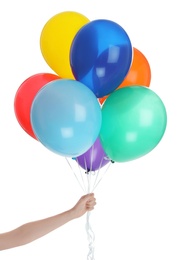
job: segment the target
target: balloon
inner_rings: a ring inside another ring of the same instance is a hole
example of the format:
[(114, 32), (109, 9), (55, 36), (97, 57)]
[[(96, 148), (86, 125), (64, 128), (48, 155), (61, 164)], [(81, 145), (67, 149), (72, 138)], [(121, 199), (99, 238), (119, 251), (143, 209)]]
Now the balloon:
[(110, 159), (116, 162), (124, 162), (136, 159), (145, 155), (155, 148), (162, 138), (166, 129), (167, 119), (167, 115), (165, 107), (159, 96), (148, 88), (141, 86), (130, 86), (132, 87), (121, 88), (113, 92), (105, 101), (102, 107), (102, 125), (100, 133), (100, 139), (104, 150)]
[(32, 137), (36, 139), (36, 135), (35, 137), (31, 124), (30, 119), (30, 112), (32, 103), (34, 98), (39, 90), (46, 84), (52, 81), (61, 78), (56, 75), (49, 73), (40, 73), (31, 76), (24, 81), (20, 86), (17, 91), (15, 95), (14, 102), (14, 109), (16, 117), (20, 125), (24, 130), (27, 133)]
[(42, 55), (49, 66), (55, 72), (62, 78), (74, 79), (74, 77), (71, 70), (69, 58), (70, 47), (73, 39), (76, 34), (80, 28), (90, 21), (89, 19), (83, 15), (79, 13), (70, 11), (65, 11), (67, 12), (62, 12), (57, 14), (49, 19), (44, 26), (41, 33), (40, 38), (40, 47)]
[(84, 169), (87, 171), (94, 171), (98, 170), (104, 166), (110, 161), (105, 153), (103, 149), (99, 138), (97, 138), (95, 142), (85, 153), (81, 155), (76, 158), (77, 163)]
[[(118, 87), (117, 89), (124, 87), (136, 85), (147, 87), (151, 86), (150, 85), (151, 79), (151, 69), (148, 61), (144, 54), (134, 47), (133, 50), (133, 60), (130, 68), (128, 73), (123, 81)], [(108, 96), (108, 95), (99, 99), (99, 101), (102, 105), (104, 101), (105, 101)]]
[(132, 61), (132, 46), (129, 38), (125, 30), (118, 24), (112, 21), (100, 19), (101, 20), (95, 20), (86, 24), (78, 31), (73, 40), (70, 51), (70, 62), (73, 74), (76, 80), (80, 81), (93, 91), (97, 98), (102, 97), (108, 94), (117, 88), (123, 80), (128, 72)]
[(34, 100), (31, 109), (31, 122), (33, 130), (38, 140), (48, 149), (60, 155), (70, 157), (76, 157), (88, 150), (95, 141), (99, 134), (102, 120), (102, 117), (100, 105), (95, 96), (85, 85), (75, 80), (60, 79), (47, 84), (39, 91)]

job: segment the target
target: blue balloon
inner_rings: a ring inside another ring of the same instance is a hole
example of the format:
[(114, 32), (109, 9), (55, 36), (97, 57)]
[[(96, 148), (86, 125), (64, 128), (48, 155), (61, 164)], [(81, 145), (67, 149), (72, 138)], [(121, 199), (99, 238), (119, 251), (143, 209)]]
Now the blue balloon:
[(55, 80), (47, 84), (38, 92), (33, 101), (30, 115), (32, 128), (38, 140), (48, 149), (60, 155), (70, 157), (76, 157), (84, 153), (92, 146), (100, 132), (102, 118), (101, 107), (94, 93), (82, 83), (74, 80), (59, 79), (61, 80)]
[(109, 20), (99, 19), (88, 23), (81, 28), (77, 33), (73, 39), (70, 51), (70, 63), (73, 74), (76, 80), (80, 81), (93, 91), (97, 98), (99, 98), (111, 93), (119, 86), (124, 79), (128, 72), (130, 68), (132, 61), (132, 56), (133, 50), (131, 42), (129, 37), (125, 30), (118, 24), (114, 22)]

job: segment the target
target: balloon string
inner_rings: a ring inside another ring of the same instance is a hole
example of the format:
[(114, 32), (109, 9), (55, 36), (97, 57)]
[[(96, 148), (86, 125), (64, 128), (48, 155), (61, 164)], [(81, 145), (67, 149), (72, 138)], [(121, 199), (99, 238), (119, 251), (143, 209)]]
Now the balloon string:
[[(90, 224), (90, 211), (88, 211), (87, 214), (87, 218), (86, 227), (88, 243), (89, 251), (87, 256), (87, 260), (95, 260), (94, 254), (95, 248), (94, 244), (95, 242), (95, 237), (94, 233)], [(92, 193), (102, 179), (104, 177), (102, 176), (97, 183), (96, 182), (97, 179), (99, 174), (100, 169), (102, 165), (103, 161), (104, 158), (102, 158), (99, 168), (98, 173), (97, 171), (96, 179), (95, 179), (92, 191)], [(88, 191), (89, 194), (91, 190), (91, 181), (92, 171), (91, 171), (87, 173)], [(111, 164), (110, 162), (104, 174), (105, 176), (105, 174), (109, 168)]]
[(100, 170), (101, 169), (104, 158), (105, 157), (103, 157), (100, 163), (99, 168), (96, 174), (96, 176), (94, 182), (93, 189), (95, 187), (97, 180), (99, 176)]
[[(95, 260), (94, 255), (94, 248), (95, 236), (90, 224), (90, 216), (91, 212), (89, 211), (88, 210), (87, 215), (86, 228), (88, 243), (89, 251), (87, 256), (87, 260)], [(91, 172), (89, 172), (87, 173), (88, 189), (88, 193), (90, 193), (91, 187)]]
[(85, 192), (85, 190), (82, 186), (78, 178), (77, 177), (77, 176), (72, 167), (67, 158), (65, 157), (66, 160), (71, 169), (74, 174), (74, 175), (76, 178), (82, 190)]
[(90, 225), (90, 212), (91, 211), (87, 212), (87, 218), (86, 227), (88, 242), (89, 251), (87, 256), (87, 260), (92, 260), (96, 259), (94, 257), (94, 246), (95, 236), (93, 231)]
[[(80, 181), (67, 158), (65, 157), (68, 163), (78, 182), (81, 188), (85, 193), (89, 193), (94, 191), (97, 186), (100, 182), (112, 163), (110, 161), (107, 168), (104, 172), (100, 178), (99, 179), (100, 172), (103, 162), (104, 158), (105, 159), (107, 158), (103, 157), (100, 163), (99, 168), (97, 171), (92, 171), (92, 159), (94, 155), (94, 150), (92, 147), (91, 156), (91, 165), (89, 170), (87, 166), (86, 158), (84, 156), (84, 161), (86, 172), (85, 171), (86, 176), (83, 176), (83, 174), (81, 174), (81, 168), (78, 162), (77, 158), (76, 157), (77, 165), (78, 165), (81, 178), (82, 178), (83, 186), (82, 186)], [(95, 260), (94, 256), (95, 246), (94, 247), (95, 241), (95, 237), (94, 233), (90, 224), (90, 211), (87, 212), (86, 224), (85, 226), (87, 234), (88, 243), (89, 251), (87, 256), (87, 260)], [(92, 179), (91, 178), (93, 175), (95, 178), (92, 188), (91, 187), (92, 183)], [(85, 181), (84, 181), (87, 177), (87, 186), (86, 188)], [(108, 157), (107, 160), (109, 160)]]
[[(78, 162), (78, 159), (76, 158), (77, 163), (79, 170), (79, 171), (84, 188), (84, 191), (86, 191), (86, 187), (85, 183), (82, 172), (81, 173), (81, 168)], [(85, 163), (86, 165), (86, 162)]]
[(91, 162), (90, 171), (92, 171), (92, 165), (94, 153), (94, 145), (93, 143), (91, 150)]
[(93, 188), (92, 191), (93, 192), (102, 179), (105, 175), (109, 168), (112, 163), (110, 163), (112, 162), (108, 163), (108, 166), (101, 178), (100, 177), (99, 181), (96, 182), (98, 183), (95, 183)]
[(85, 154), (84, 156), (84, 166), (86, 170), (87, 172), (88, 170), (86, 160)]

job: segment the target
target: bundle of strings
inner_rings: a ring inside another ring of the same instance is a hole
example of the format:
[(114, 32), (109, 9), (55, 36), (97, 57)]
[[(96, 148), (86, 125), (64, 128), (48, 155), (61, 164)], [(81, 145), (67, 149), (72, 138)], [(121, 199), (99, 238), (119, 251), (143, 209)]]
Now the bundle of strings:
[(95, 239), (95, 235), (90, 224), (90, 214), (92, 213), (88, 212), (87, 213), (87, 217), (86, 228), (88, 243), (89, 251), (87, 256), (87, 260), (92, 260), (96, 259), (94, 257), (94, 250), (95, 246), (94, 245)]
[[(100, 165), (98, 170), (94, 171), (91, 169), (86, 168), (86, 173), (80, 166), (76, 161), (69, 158), (65, 158), (81, 188), (85, 194), (92, 193), (105, 175), (113, 161), (112, 161), (107, 158), (103, 158), (109, 160), (109, 162), (106, 166), (102, 167), (102, 161), (104, 160), (101, 160)], [(87, 212), (86, 224), (85, 226), (87, 234), (88, 244), (89, 252), (88, 250), (87, 260), (95, 260), (94, 254), (95, 250), (95, 235), (92, 229), (90, 222), (90, 219), (91, 211)], [(85, 162), (86, 164), (86, 159)]]

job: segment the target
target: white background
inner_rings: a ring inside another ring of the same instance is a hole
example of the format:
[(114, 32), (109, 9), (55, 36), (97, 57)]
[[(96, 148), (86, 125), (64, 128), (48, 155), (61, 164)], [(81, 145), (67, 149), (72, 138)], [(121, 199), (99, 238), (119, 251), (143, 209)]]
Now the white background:
[[(179, 0), (152, 1), (134, 0), (119, 1), (115, 0), (108, 1), (98, 0), (69, 0), (65, 1), (51, 0), (24, 1), (20, 0), (8, 0), (0, 2), (0, 139), (0, 233), (6, 232), (24, 223), (53, 215), (68, 209), (74, 205), (83, 193), (72, 171), (63, 157), (56, 155), (45, 148), (37, 141), (24, 132), (16, 120), (14, 112), (14, 96), (21, 83), (31, 75), (41, 72), (48, 72), (53, 73), (44, 60), (40, 52), (39, 39), (41, 31), (45, 23), (55, 14), (65, 11), (76, 11), (83, 14), (91, 20), (102, 18), (113, 20), (118, 23), (127, 31), (133, 46), (139, 49), (147, 58), (151, 66), (152, 76), (150, 88), (158, 94), (166, 106), (168, 119), (167, 129), (163, 138), (157, 147), (147, 155), (137, 160), (126, 163), (113, 163), (95, 190), (97, 202), (95, 209), (91, 214), (91, 223), (95, 236), (95, 259), (150, 260), (181, 260), (181, 254), (181, 155), (180, 151), (181, 137), (181, 100), (180, 95), (181, 79), (181, 46), (180, 27), (181, 21)], [(42, 238), (24, 246), (0, 252), (0, 259), (4, 260), (15, 259), (44, 259), (65, 260), (76, 259), (83, 260), (87, 259), (88, 243), (85, 229), (86, 215), (81, 218), (71, 222)]]

